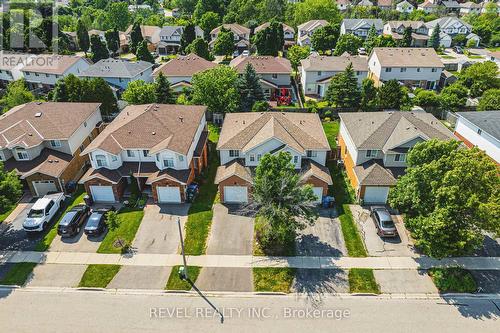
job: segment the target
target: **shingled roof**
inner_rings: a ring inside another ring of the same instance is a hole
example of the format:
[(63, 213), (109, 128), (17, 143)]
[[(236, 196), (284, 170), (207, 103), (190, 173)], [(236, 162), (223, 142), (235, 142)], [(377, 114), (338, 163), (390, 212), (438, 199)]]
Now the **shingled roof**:
[(368, 62), (366, 57), (346, 55), (336, 56), (330, 56), (310, 55), (308, 58), (301, 60), (301, 65), (304, 70), (317, 71), (344, 71), (350, 63), (352, 63), (354, 71), (368, 71)]
[(86, 70), (80, 74), (80, 76), (87, 77), (109, 77), (128, 78), (132, 78), (144, 71), (152, 67), (153, 64), (145, 61), (141, 61), (133, 62), (128, 61), (119, 59), (107, 58), (109, 59), (103, 59), (99, 61), (91, 66)]
[(407, 48), (385, 47), (375, 47), (372, 51), (370, 58), (375, 55), (379, 61), (382, 67), (428, 67), (445, 68), (443, 63), (433, 48)]
[(250, 64), (254, 67), (255, 71), (259, 74), (291, 74), (292, 70), (290, 62), (288, 59), (280, 57), (266, 56), (248, 56), (240, 55), (234, 59), (230, 62), (229, 66), (235, 69), (239, 74), (244, 73), (246, 65)]
[(168, 63), (163, 64), (154, 71), (153, 76), (157, 76), (160, 72), (167, 76), (188, 76), (190, 77), (197, 73), (218, 66), (216, 64), (198, 56), (192, 52), (191, 54), (184, 56), (180, 56), (167, 62)]

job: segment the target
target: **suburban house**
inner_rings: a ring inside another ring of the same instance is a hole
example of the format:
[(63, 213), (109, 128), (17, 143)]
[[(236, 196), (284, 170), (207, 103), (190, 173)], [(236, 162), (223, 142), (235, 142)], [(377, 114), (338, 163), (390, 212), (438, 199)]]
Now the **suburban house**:
[(337, 8), (341, 11), (346, 11), (352, 4), (350, 0), (336, 0)]
[(411, 27), (412, 29), (412, 47), (426, 47), (429, 38), (428, 33), (428, 29), (423, 21), (388, 21), (384, 26), (383, 34), (392, 36), (395, 40), (399, 41), (403, 39), (403, 35), (406, 28)]
[(218, 167), (215, 182), (219, 187), (221, 201), (227, 203), (246, 203), (251, 201), (251, 195), (254, 169), (258, 166), (260, 159), (266, 154), (276, 154), (280, 152), (288, 152), (291, 156), (291, 160), (300, 176), (301, 182), (305, 184), (311, 184), (319, 202), (328, 190), (328, 186), (333, 183), (326, 164), (326, 157), (330, 148), (318, 115), (313, 113), (257, 112), (249, 113), (231, 113), (226, 115), (217, 147), (220, 157), (221, 166)]
[(374, 5), (374, 3), (372, 1), (368, 0), (363, 0), (359, 1), (356, 5), (356, 6), (365, 7), (373, 7)]
[(346, 55), (338, 56), (330, 56), (310, 55), (308, 58), (301, 60), (301, 83), (304, 95), (312, 95), (320, 98), (324, 97), (332, 78), (346, 69), (349, 64), (352, 64), (359, 85), (361, 85), (363, 79), (368, 76), (368, 65), (366, 57)]
[(429, 0), (425, 0), (425, 1), (417, 6), (417, 9), (420, 10), (424, 11), (427, 14), (432, 13), (438, 9), (438, 5)]
[(148, 62), (143, 61), (131, 62), (126, 60), (109, 58), (107, 59), (103, 59), (94, 64), (78, 75), (81, 77), (93, 78), (98, 77), (102, 78), (114, 88), (120, 90), (125, 90), (130, 82), (137, 80), (142, 80), (146, 82), (152, 82), (152, 70), (153, 64)]
[[(140, 28), (142, 36), (148, 43), (148, 48), (151, 52), (152, 51), (156, 50), (156, 46), (160, 41), (160, 34), (161, 28), (157, 26), (140, 25)], [(130, 35), (132, 30), (133, 25), (130, 25), (124, 33), (125, 34), (127, 40), (125, 44), (130, 45), (131, 39)]]
[(443, 0), (439, 2), (440, 7), (441, 6), (444, 7), (445, 11), (449, 14), (454, 14), (458, 15), (461, 6), (459, 5), (461, 4), (454, 0)]
[(23, 78), (23, 74), (21, 70), (28, 62), (32, 61), (36, 56), (31, 54), (10, 52), (1, 52), (0, 59), (0, 87), (6, 87), (6, 85), (13, 81), (15, 81)]
[(251, 64), (260, 78), (260, 84), (267, 99), (274, 101), (284, 98), (291, 98), (292, 94), (291, 78), (292, 70), (290, 62), (288, 59), (280, 57), (264, 56), (246, 56), (240, 55), (232, 60), (229, 65), (236, 70), (239, 75), (243, 74), (248, 63)]
[(436, 89), (444, 66), (441, 60), (433, 48), (374, 48), (371, 53), (368, 60), (369, 72), (368, 77), (375, 81), (375, 86), (380, 86), (385, 82), (394, 79), (411, 88)]
[[(295, 30), (291, 27), (283, 23), (282, 22), (283, 30), (284, 44), (284, 48), (285, 50), (289, 48), (290, 46), (295, 45)], [(259, 26), (254, 29), (254, 34), (256, 34), (260, 31), (264, 30), (270, 26), (270, 22), (266, 22)]]
[(371, 27), (374, 26), (378, 35), (382, 34), (383, 30), (383, 23), (381, 19), (343, 19), (340, 29), (340, 35), (349, 34), (353, 34), (363, 39), (365, 39), (368, 35), (368, 33)]
[(471, 1), (470, 1), (460, 4), (460, 11), (459, 9), (460, 14), (464, 15), (469, 14), (481, 14), (482, 7), (483, 7), (482, 3), (475, 3)]
[(441, 33), (449, 36), (452, 38), (443, 39), (440, 35), (440, 44), (444, 47), (450, 47), (453, 37), (460, 34), (465, 36), (467, 40), (472, 39), (476, 41), (476, 46), (479, 45), (480, 38), (476, 34), (472, 33), (472, 26), (462, 20), (455, 17), (443, 17), (426, 23), (428, 30), (428, 35), (431, 36), (436, 26), (439, 24), (440, 29)]
[(186, 188), (207, 165), (207, 133), (205, 116), (206, 106), (184, 105), (149, 104), (127, 106), (80, 155), (89, 156), (91, 167), (80, 180), (79, 184), (84, 184), (87, 193), (97, 202), (115, 202), (121, 199), (132, 181), (136, 181), (140, 191), (152, 196), (153, 200), (158, 203), (178, 203), (186, 200)]
[(85, 172), (88, 162), (86, 157), (80, 156), (80, 152), (88, 145), (99, 132), (99, 126), (102, 122), (99, 103), (40, 102), (33, 102), (17, 106), (0, 116), (0, 160), (4, 162), (5, 169), (9, 171), (14, 170), (33, 196), (42, 196), (50, 192), (65, 191), (68, 183), (77, 180)]
[(232, 32), (233, 32), (234, 38), (235, 51), (237, 51), (240, 55), (244, 50), (248, 50), (250, 46), (250, 29), (238, 24), (234, 23), (232, 24), (224, 24), (218, 27), (213, 29), (210, 33), (211, 40), (209, 44), (210, 48), (214, 48), (213, 47), (218, 35), (223, 28)]
[(30, 89), (34, 90), (38, 89), (43, 91), (47, 91), (53, 88), (58, 80), (70, 74), (79, 75), (90, 67), (90, 61), (83, 57), (64, 55), (42, 54), (44, 55), (39, 55), (32, 59), (20, 69)]
[[(172, 54), (177, 54), (180, 48), (182, 33), (183, 35), (184, 27), (182, 26), (163, 26), (159, 33), (159, 41), (157, 44), (156, 49), (157, 53), (161, 56)], [(196, 38), (203, 38), (204, 34), (203, 30), (199, 26), (195, 26), (195, 34)]]
[(500, 51), (488, 51), (486, 56), (487, 60), (489, 60), (495, 62), (500, 69)]
[(169, 81), (174, 92), (182, 92), (183, 88), (191, 88), (192, 75), (217, 66), (218, 65), (205, 59), (193, 53), (190, 54), (183, 56), (179, 56), (176, 58), (170, 60), (154, 70), (153, 77), (156, 78), (161, 73), (166, 76)]
[(498, 164), (500, 164), (500, 112), (496, 110), (494, 111), (470, 112), (459, 112), (455, 114), (458, 116), (455, 126), (454, 134), (469, 148), (476, 147), (482, 150)]
[(404, 0), (396, 4), (396, 11), (403, 13), (409, 13), (413, 12), (414, 9), (415, 11), (415, 6), (406, 0)]
[(340, 113), (340, 129), (338, 137), (341, 158), (344, 163), (348, 178), (355, 191), (357, 199), (366, 204), (386, 204), (390, 187), (394, 186), (398, 177), (404, 174), (406, 165), (406, 157), (409, 150), (419, 142), (434, 139), (447, 140), (453, 138), (453, 134), (437, 119), (431, 113), (417, 112), (393, 111), (395, 112), (364, 112)]
[(381, 9), (382, 10), (391, 10), (393, 8), (392, 4), (392, 0), (378, 0), (377, 3), (377, 7)]
[(329, 24), (328, 21), (324, 20), (312, 20), (306, 22), (302, 24), (297, 27), (297, 44), (301, 46), (311, 46), (311, 37), (316, 30), (323, 27), (327, 26)]

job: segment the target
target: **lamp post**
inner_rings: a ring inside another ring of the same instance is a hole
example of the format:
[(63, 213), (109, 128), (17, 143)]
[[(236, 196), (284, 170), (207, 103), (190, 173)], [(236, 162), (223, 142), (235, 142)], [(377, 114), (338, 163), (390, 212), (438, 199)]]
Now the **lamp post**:
[(179, 275), (183, 281), (188, 279), (188, 275), (186, 259), (184, 249), (184, 245), (182, 231), (180, 219), (178, 216), (177, 221), (180, 239), (181, 247), (181, 251), (183, 259), (183, 266), (179, 268)]

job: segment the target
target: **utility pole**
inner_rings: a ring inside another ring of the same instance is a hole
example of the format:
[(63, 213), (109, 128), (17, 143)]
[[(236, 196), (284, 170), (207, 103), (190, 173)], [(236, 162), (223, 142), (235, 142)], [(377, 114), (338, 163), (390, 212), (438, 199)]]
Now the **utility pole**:
[(181, 251), (183, 259), (183, 267), (180, 267), (178, 273), (182, 280), (187, 280), (188, 278), (188, 273), (186, 260), (184, 248), (184, 243), (183, 238), (181, 224), (180, 219), (178, 216), (177, 221), (180, 239), (181, 247)]

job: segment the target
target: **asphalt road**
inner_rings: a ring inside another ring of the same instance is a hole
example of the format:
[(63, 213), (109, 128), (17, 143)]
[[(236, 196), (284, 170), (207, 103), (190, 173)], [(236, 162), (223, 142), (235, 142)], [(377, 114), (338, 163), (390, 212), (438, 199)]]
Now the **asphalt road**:
[(13, 221), (9, 223), (7, 229), (2, 233), (0, 233), (0, 250), (25, 250), (23, 251), (33, 250), (36, 245), (40, 240), (43, 237), (44, 233), (40, 232), (27, 233), (27, 232), (23, 230), (22, 225), (26, 217), (34, 202), (27, 204), (25, 208), (21, 211)]
[(201, 332), (233, 331), (242, 332), (338, 332), (483, 332), (498, 332), (499, 306), (486, 299), (463, 299), (449, 300), (460, 304), (451, 306), (445, 299), (428, 300), (424, 299), (378, 299), (365, 297), (351, 298), (325, 297), (313, 308), (307, 298), (293, 296), (206, 296), (225, 316), (224, 324), (220, 324), (220, 318), (201, 297), (172, 294), (136, 294), (104, 293), (92, 291), (75, 291), (55, 292), (25, 290), (0, 290), (0, 321), (5, 332), (148, 332)]

